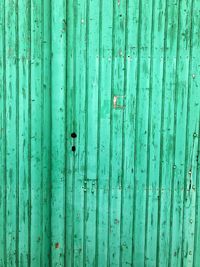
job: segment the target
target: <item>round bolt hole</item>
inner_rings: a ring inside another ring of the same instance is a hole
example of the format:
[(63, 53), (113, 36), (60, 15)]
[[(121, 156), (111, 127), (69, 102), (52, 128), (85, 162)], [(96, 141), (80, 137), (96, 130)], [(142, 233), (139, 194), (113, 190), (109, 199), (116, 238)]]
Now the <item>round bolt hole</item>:
[(71, 135), (72, 138), (76, 138), (77, 136), (77, 135), (74, 131)]
[(76, 151), (76, 147), (74, 146), (72, 146), (72, 151), (75, 152)]

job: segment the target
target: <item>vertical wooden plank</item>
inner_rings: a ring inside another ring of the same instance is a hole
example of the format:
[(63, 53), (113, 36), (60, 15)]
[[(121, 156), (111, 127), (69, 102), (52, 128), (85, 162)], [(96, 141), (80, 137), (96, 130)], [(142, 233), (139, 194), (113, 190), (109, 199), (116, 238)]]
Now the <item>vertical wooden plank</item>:
[(183, 237), (182, 266), (193, 266), (196, 264), (194, 254), (195, 246), (195, 237), (198, 233), (196, 231), (195, 224), (196, 208), (198, 199), (197, 198), (197, 193), (199, 189), (197, 187), (198, 183), (197, 178), (199, 174), (198, 164), (199, 146), (199, 136), (200, 114), (200, 101), (199, 78), (199, 34), (199, 15), (197, 16), (197, 10), (199, 13), (199, 4), (195, 0), (192, 6), (192, 10), (191, 14), (192, 22), (190, 29), (191, 33), (189, 41), (190, 53), (190, 60), (188, 80), (189, 85), (188, 98), (187, 130), (186, 143), (185, 171), (184, 206), (183, 231)]
[(42, 116), (42, 76), (42, 2), (40, 1), (32, 0), (31, 3), (31, 266), (40, 266), (41, 262), (42, 252), (42, 222), (43, 224), (42, 215), (42, 189), (43, 191), (42, 182)]
[(112, 34), (113, 12), (113, 6), (112, 1), (101, 0), (100, 5), (100, 16), (99, 25), (100, 29), (99, 36), (99, 104), (98, 102), (99, 110), (98, 127), (99, 131), (98, 138), (98, 160), (97, 191), (97, 204), (98, 202), (97, 211), (97, 233), (96, 240), (97, 244), (96, 251), (96, 266), (108, 266), (108, 234), (109, 236), (108, 220), (109, 178), (110, 145), (110, 113), (112, 101), (111, 96), (111, 78), (112, 56)]
[(160, 154), (160, 140), (161, 136), (160, 134), (161, 122), (162, 100), (162, 96), (163, 90), (162, 86), (163, 76), (163, 66), (164, 46), (165, 20), (166, 12), (165, 14), (166, 5), (165, 1), (156, 0), (153, 5), (152, 16), (152, 24), (151, 57), (150, 89), (149, 112), (149, 119), (148, 126), (149, 130), (148, 143), (148, 165), (147, 172), (148, 178), (146, 190), (147, 190), (147, 200), (146, 207), (147, 211), (146, 222), (145, 259), (145, 266), (156, 266), (157, 248), (157, 237), (158, 215), (158, 202), (160, 191), (159, 192), (160, 178), (159, 170)]
[[(191, 83), (191, 87), (196, 89), (189, 91), (190, 108), (188, 113), (187, 130), (187, 149), (186, 160), (185, 173), (186, 179), (185, 183), (184, 204), (183, 232), (183, 240), (182, 263), (183, 266), (193, 266), (194, 262), (194, 251), (195, 249), (194, 244), (195, 232), (195, 221), (196, 205), (197, 205), (196, 201), (197, 179), (199, 170), (197, 163), (198, 152), (198, 148), (199, 116), (199, 105), (197, 101), (200, 97), (199, 90), (197, 90), (198, 86), (197, 87), (198, 82), (197, 80), (194, 82), (190, 74)], [(191, 73), (194, 72), (198, 73), (197, 68), (196, 62), (191, 65)]]
[(170, 227), (171, 219), (171, 206), (173, 187), (173, 172), (175, 167), (174, 162), (174, 123), (175, 101), (176, 62), (177, 50), (177, 36), (179, 12), (179, 2), (168, 0), (166, 3), (166, 18), (165, 23), (166, 27), (165, 34), (164, 52), (163, 79), (162, 110), (162, 115), (160, 153), (160, 188), (159, 199), (158, 216), (157, 259), (157, 264), (163, 266), (168, 266), (169, 262)]
[(74, 82), (75, 78), (75, 71), (76, 67), (75, 62), (75, 56), (76, 46), (74, 42), (75, 40), (75, 22), (76, 18), (75, 13), (76, 6), (75, 5), (75, 1), (72, 0), (67, 2), (67, 63), (67, 76), (66, 107), (66, 153), (68, 156), (66, 159), (66, 166), (67, 170), (66, 175), (67, 175), (66, 186), (66, 228), (67, 226), (66, 233), (66, 266), (73, 266), (74, 242), (74, 227), (75, 227), (73, 219), (74, 217), (74, 188), (75, 180), (74, 173), (75, 171), (74, 166), (75, 152), (72, 151), (73, 142), (71, 137), (71, 133), (72, 133), (74, 129), (75, 115), (74, 113), (75, 107), (74, 97), (76, 90)]
[[(195, 232), (194, 241), (194, 245), (193, 262), (194, 260), (193, 266), (195, 267), (199, 266), (200, 260), (199, 250), (200, 242), (200, 218), (199, 220), (200, 212), (200, 179), (199, 181), (200, 173), (200, 165), (199, 161), (200, 153), (200, 143), (199, 141), (198, 149), (197, 158), (196, 156), (197, 166), (197, 170), (196, 187), (196, 203), (195, 208), (196, 212), (195, 217)], [(199, 126), (199, 133), (200, 131), (200, 124)], [(192, 220), (191, 223), (193, 223)]]
[[(84, 205), (85, 185), (84, 181), (85, 175), (85, 163), (86, 159), (85, 150), (85, 132), (86, 112), (85, 114), (86, 106), (86, 74), (85, 70), (86, 64), (86, 53), (85, 55), (86, 45), (85, 41), (86, 39), (86, 1), (76, 1), (76, 21), (75, 25), (76, 29), (76, 33), (74, 41), (76, 44), (76, 48), (75, 61), (76, 69), (75, 92), (76, 92), (75, 97), (75, 119), (73, 131), (77, 132), (77, 137), (73, 143), (77, 148), (77, 154), (75, 154), (75, 161), (74, 190), (74, 266), (80, 266), (83, 264), (84, 240)], [(75, 40), (79, 40), (78, 42)]]
[(139, 1), (127, 1), (126, 27), (125, 46), (126, 47), (125, 52), (124, 89), (126, 97), (124, 113), (123, 132), (124, 137), (123, 146), (124, 151), (123, 162), (123, 176), (124, 176), (122, 184), (121, 223), (121, 257), (120, 266), (128, 266), (132, 265), (133, 240), (133, 236), (134, 204), (133, 200), (134, 198), (134, 157), (135, 149), (134, 151), (135, 137), (135, 131), (136, 103), (136, 91), (137, 69), (137, 65), (138, 59), (136, 55), (137, 38), (134, 37), (138, 34)]
[[(187, 185), (190, 179), (191, 181), (191, 187), (193, 184), (193, 189), (190, 189), (192, 197), (192, 199), (189, 195), (189, 200), (188, 197), (188, 193), (185, 197), (188, 199), (185, 204), (188, 204), (190, 200), (191, 211), (184, 219), (184, 223), (183, 228), (186, 232), (186, 235), (184, 237), (184, 254), (187, 255), (186, 245), (189, 244), (188, 246), (189, 252), (191, 249), (192, 241), (195, 237), (194, 244), (194, 253), (192, 250), (192, 255), (188, 255), (188, 259), (184, 259), (185, 266), (190, 259), (190, 263), (193, 255), (193, 266), (195, 267), (199, 266), (200, 262), (200, 255), (199, 251), (200, 247), (200, 142), (199, 141), (198, 149), (197, 153), (193, 152), (194, 156), (193, 160), (194, 160), (192, 168), (193, 168), (192, 175), (191, 177), (187, 176)], [(200, 40), (200, 2), (196, 0), (194, 2), (193, 0), (192, 21), (191, 48), (191, 55), (190, 78), (190, 83), (191, 87), (190, 91), (191, 97), (189, 102), (194, 112), (193, 120), (198, 119), (198, 115), (200, 106), (199, 86), (200, 82), (199, 79), (200, 75), (199, 64), (200, 58), (199, 54)], [(188, 140), (190, 140), (188, 148), (191, 149), (190, 145), (192, 141), (190, 134), (192, 135), (193, 130), (193, 136), (195, 144), (200, 135), (200, 118), (199, 121), (197, 120), (197, 125), (199, 125), (199, 129), (197, 133), (198, 136), (194, 136), (194, 134), (198, 128), (193, 126), (190, 133), (188, 131)], [(187, 126), (188, 130), (191, 124), (192, 114), (188, 118), (188, 122)], [(190, 221), (190, 229), (186, 228), (186, 222), (188, 222), (188, 218)], [(193, 205), (195, 199), (194, 196), (196, 190), (196, 199), (195, 208)], [(193, 219), (194, 215), (194, 207), (196, 211), (195, 217), (195, 223)], [(195, 226), (194, 237), (192, 234), (193, 232), (194, 222)], [(191, 161), (187, 163), (187, 167), (190, 167)], [(186, 241), (189, 239), (188, 244)], [(196, 175), (195, 172), (195, 168), (196, 170)], [(185, 188), (188, 189), (188, 186)]]
[(19, 266), (28, 266), (29, 262), (28, 260), (30, 236), (29, 235), (29, 218), (29, 184), (30, 182), (29, 177), (30, 169), (29, 146), (29, 142), (30, 138), (29, 133), (29, 100), (30, 96), (29, 87), (30, 79), (29, 75), (30, 57), (30, 3), (23, 0), (18, 0), (18, 26), (19, 32), (18, 36), (19, 48), (19, 93), (19, 159), (19, 224), (19, 242), (18, 246), (19, 262), (18, 261)]
[(126, 5), (126, 1), (113, 1), (113, 29), (112, 36), (113, 40), (112, 47), (112, 81), (111, 85), (112, 89), (111, 110), (111, 127), (110, 136), (111, 140), (110, 145), (110, 171), (109, 176), (110, 182), (109, 186), (110, 190), (109, 209), (109, 249), (108, 251), (109, 265), (114, 265), (118, 266), (120, 263), (120, 248), (121, 212), (121, 194), (123, 175), (122, 165), (123, 157), (122, 153), (123, 135), (123, 129), (122, 131), (124, 114), (124, 108), (115, 109), (113, 105), (113, 99), (117, 96), (121, 96), (118, 100), (118, 105), (125, 105), (124, 90), (124, 67), (125, 47)]
[(84, 264), (87, 266), (95, 266), (96, 239), (96, 195), (97, 173), (97, 155), (98, 117), (98, 95), (99, 89), (98, 85), (99, 65), (99, 2), (97, 1), (88, 0), (87, 5), (87, 36), (86, 43), (87, 41), (86, 56), (86, 70), (86, 86), (87, 90), (86, 95), (86, 130), (85, 128), (86, 136), (86, 149), (87, 157), (85, 161), (86, 165), (85, 170), (85, 182), (87, 189), (86, 193), (85, 220), (85, 260)]
[(66, 165), (65, 128), (65, 121), (66, 113), (65, 107), (66, 85), (66, 1), (61, 0), (56, 2), (52, 1), (51, 6), (51, 11), (52, 17), (51, 21), (52, 29), (52, 62), (51, 91), (52, 121), (51, 142), (52, 146), (51, 150), (51, 184), (52, 188), (51, 199), (51, 207), (52, 211), (51, 218), (51, 241), (52, 239), (51, 262), (52, 266), (64, 266), (65, 246), (65, 179)]
[(42, 81), (41, 87), (43, 92), (42, 95), (42, 100), (41, 98), (43, 108), (42, 113), (42, 178), (42, 202), (41, 202), (43, 214), (42, 234), (42, 251), (41, 266), (49, 266), (50, 262), (50, 246), (51, 236), (50, 238), (51, 230), (50, 228), (51, 224), (50, 198), (51, 198), (50, 192), (51, 188), (51, 182), (50, 178), (51, 172), (50, 156), (51, 150), (51, 91), (51, 4), (47, 1), (43, 1), (42, 20), (42, 33), (43, 31), (42, 40), (42, 52), (43, 56), (42, 67)]
[(17, 128), (17, 88), (16, 84), (17, 80), (17, 63), (16, 38), (17, 31), (16, 10), (16, 1), (10, 1), (5, 3), (5, 14), (6, 36), (5, 40), (6, 46), (6, 163), (6, 206), (6, 251), (7, 249), (6, 258), (6, 262), (7, 266), (12, 266), (16, 264), (16, 242), (17, 238), (16, 231), (17, 209), (16, 211), (17, 198), (16, 194), (17, 178), (17, 138), (16, 134)]
[(0, 186), (0, 245), (2, 249), (0, 249), (0, 265), (5, 266), (5, 264), (6, 258), (5, 260), (6, 246), (5, 241), (6, 231), (5, 212), (6, 212), (5, 208), (6, 200), (6, 189), (5, 184), (6, 180), (5, 165), (6, 163), (5, 158), (6, 160), (5, 147), (6, 149), (5, 142), (6, 126), (5, 121), (6, 123), (5, 115), (6, 117), (5, 110), (5, 98), (6, 94), (5, 79), (5, 74), (6, 70), (5, 65), (5, 23), (4, 25), (5, 19), (5, 5), (4, 1), (0, 1), (0, 34), (2, 38), (1, 37), (0, 44), (0, 175), (1, 179)]
[(187, 155), (187, 151), (185, 151), (187, 141), (186, 140), (186, 128), (187, 124), (188, 104), (188, 91), (190, 87), (188, 83), (189, 68), (190, 60), (190, 43), (191, 21), (191, 1), (184, 1), (180, 3), (179, 10), (179, 19), (177, 45), (177, 61), (175, 87), (175, 110), (174, 117), (175, 117), (174, 128), (175, 132), (174, 137), (174, 161), (173, 184), (172, 201), (171, 205), (172, 209), (171, 214), (171, 219), (172, 223), (171, 228), (171, 234), (169, 248), (170, 246), (170, 264), (173, 266), (181, 266), (182, 254), (182, 237), (183, 203), (184, 184), (185, 176), (185, 152)]
[(146, 205), (146, 197), (147, 175), (147, 162), (148, 160), (147, 155), (148, 149), (147, 145), (148, 137), (148, 128), (149, 106), (149, 98), (150, 64), (151, 41), (152, 15), (152, 0), (147, 3), (144, 1), (140, 1), (140, 11), (138, 37), (138, 58), (137, 83), (136, 87), (137, 93), (136, 121), (135, 136), (135, 182), (135, 200), (134, 229), (134, 233), (133, 237), (134, 241), (134, 245), (133, 264), (138, 265), (144, 265), (145, 251), (145, 227)]
[(127, 23), (126, 28), (128, 29), (126, 39), (126, 55), (125, 78), (126, 101), (125, 101), (124, 130), (124, 155), (123, 166), (124, 178), (123, 182), (122, 207), (122, 211), (121, 218), (122, 216), (121, 239), (121, 265), (134, 265), (133, 257), (134, 247), (134, 232), (135, 202), (136, 191), (134, 191), (135, 187), (134, 179), (135, 167), (134, 161), (135, 149), (135, 142), (136, 134), (135, 130), (136, 124), (137, 91), (138, 63), (138, 45), (139, 27), (140, 19), (139, 21), (140, 11), (140, 2), (136, 0), (137, 1), (128, 1), (127, 14)]
[[(69, 191), (73, 190), (73, 203), (69, 203), (69, 207), (71, 206), (73, 210), (71, 222), (72, 226), (71, 240), (69, 248), (71, 251), (72, 256), (71, 265), (78, 266), (83, 266), (84, 236), (84, 198), (85, 190), (84, 192), (85, 160), (85, 122), (86, 116), (85, 112), (86, 108), (85, 104), (86, 92), (86, 52), (85, 54), (86, 46), (86, 1), (75, 0), (72, 4), (68, 6), (68, 38), (67, 42), (68, 46), (68, 63), (67, 67), (68, 71), (68, 87), (69, 94), (67, 108), (68, 112), (67, 127), (67, 137), (68, 141), (67, 150), (70, 156), (69, 159), (71, 168), (67, 170), (72, 179), (72, 185), (67, 186)], [(75, 146), (76, 151), (72, 152), (72, 146)], [(74, 133), (76, 137), (71, 135)], [(73, 173), (70, 173), (71, 169)]]

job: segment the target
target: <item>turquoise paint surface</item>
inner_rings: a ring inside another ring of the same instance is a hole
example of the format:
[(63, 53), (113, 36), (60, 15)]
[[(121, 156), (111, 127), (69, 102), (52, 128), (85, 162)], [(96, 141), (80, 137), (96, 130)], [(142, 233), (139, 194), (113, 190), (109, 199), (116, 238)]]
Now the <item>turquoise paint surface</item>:
[(104, 267), (108, 266), (163, 267), (173, 266), (200, 267), (200, 197), (199, 171), (200, 85), (200, 4), (198, 0), (164, 0), (132, 0), (121, 1), (95, 0), (46, 1), (40, 0), (1, 0), (0, 5), (0, 267), (8, 266), (73, 266)]

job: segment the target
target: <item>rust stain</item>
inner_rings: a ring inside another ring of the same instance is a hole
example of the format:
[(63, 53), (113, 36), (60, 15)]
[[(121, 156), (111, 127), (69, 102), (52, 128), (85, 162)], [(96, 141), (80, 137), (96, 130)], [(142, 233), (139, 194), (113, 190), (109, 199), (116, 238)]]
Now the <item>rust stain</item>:
[(60, 244), (57, 242), (56, 244), (55, 242), (55, 247), (56, 249), (60, 248)]

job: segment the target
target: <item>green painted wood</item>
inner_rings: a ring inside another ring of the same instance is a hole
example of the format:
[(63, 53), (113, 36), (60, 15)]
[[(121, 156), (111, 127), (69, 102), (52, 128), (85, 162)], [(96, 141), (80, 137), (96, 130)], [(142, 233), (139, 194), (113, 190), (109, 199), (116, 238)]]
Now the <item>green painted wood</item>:
[(35, 0), (1, 0), (0, 5), (0, 267), (17, 266), (85, 266), (92, 267), (121, 266), (152, 267), (157, 266), (198, 267), (200, 263), (199, 251), (200, 247), (200, 175), (199, 155), (200, 147), (199, 137), (200, 127), (200, 73), (199, 69), (200, 39), (200, 5), (198, 0), (153, 0), (149, 1), (129, 0), (124, 1), (88, 0), (53, 1)]
[(191, 3), (180, 2), (179, 9), (179, 18), (177, 40), (178, 43), (177, 48), (177, 59), (176, 74), (175, 99), (175, 115), (176, 113), (174, 124), (175, 137), (174, 140), (174, 162), (175, 166), (173, 176), (174, 181), (173, 182), (174, 191), (172, 195), (173, 204), (171, 212), (172, 220), (172, 226), (170, 244), (170, 252), (171, 256), (170, 263), (172, 265), (180, 265), (182, 255), (181, 254), (181, 242), (183, 237), (182, 235), (183, 197), (184, 179), (182, 179), (185, 171), (185, 144), (181, 141), (186, 139), (187, 112), (188, 92), (188, 76), (190, 75), (189, 70), (189, 62), (190, 48), (186, 49), (188, 48), (190, 43), (190, 35), (187, 33), (190, 33), (191, 21), (191, 14), (187, 20), (187, 18), (191, 11)]
[[(29, 177), (30, 171), (30, 163), (29, 157), (30, 149), (29, 145), (30, 139), (30, 130), (29, 126), (30, 118), (30, 110), (29, 106), (30, 92), (30, 71), (29, 73), (30, 62), (30, 4), (23, 0), (18, 2), (18, 30), (19, 28), (18, 37), (18, 42), (20, 39), (18, 50), (19, 48), (19, 70), (18, 74), (20, 78), (19, 81), (19, 148), (19, 183), (18, 187), (19, 195), (18, 203), (19, 207), (19, 249), (18, 253), (19, 257), (19, 265), (24, 266), (29, 265), (30, 253), (29, 249), (30, 239), (29, 225), (31, 224), (30, 217), (29, 203), (30, 199), (30, 181)], [(25, 13), (28, 16), (24, 16)]]
[(31, 179), (30, 183), (31, 191), (31, 226), (30, 230), (31, 246), (31, 254), (30, 261), (31, 265), (40, 265), (42, 253), (42, 225), (43, 221), (42, 216), (42, 196), (43, 192), (42, 181), (42, 108), (42, 75), (43, 77), (42, 63), (42, 2), (33, 0), (31, 3), (31, 71), (31, 79), (30, 83), (31, 89), (31, 95), (30, 99), (31, 103), (30, 116), (31, 118), (30, 123), (31, 131), (30, 129), (31, 139), (30, 143), (31, 149), (30, 153), (31, 155)]
[[(133, 203), (134, 195), (134, 155), (135, 133), (133, 136), (132, 134), (135, 128), (135, 124), (136, 98), (136, 88), (134, 85), (136, 80), (137, 66), (137, 59), (135, 56), (135, 51), (132, 50), (131, 47), (136, 47), (136, 41), (134, 37), (134, 31), (136, 34), (138, 29), (137, 25), (136, 18), (138, 14), (138, 3), (129, 1), (126, 8), (127, 16), (126, 21), (125, 46), (125, 54), (124, 87), (124, 95), (126, 96), (124, 114), (123, 146), (124, 148), (122, 165), (123, 167), (122, 195), (121, 212), (121, 252), (120, 263), (123, 267), (125, 265), (131, 264), (132, 260), (133, 240), (132, 236), (134, 227), (133, 226), (133, 216), (134, 201)], [(132, 73), (132, 79), (129, 78), (130, 73)], [(133, 122), (131, 125), (129, 122), (131, 119)], [(130, 6), (134, 7), (134, 8), (128, 8)], [(130, 146), (134, 149), (129, 149)], [(135, 7), (136, 12), (133, 11)]]
[(42, 96), (42, 116), (41, 120), (42, 126), (42, 140), (41, 144), (42, 152), (42, 199), (42, 241), (41, 266), (49, 266), (51, 261), (50, 260), (50, 252), (51, 230), (51, 211), (50, 207), (51, 191), (51, 166), (50, 162), (51, 158), (51, 117), (47, 115), (51, 113), (51, 33), (49, 30), (51, 26), (51, 7), (47, 1), (43, 1), (42, 8), (42, 49), (43, 56), (42, 67), (42, 75), (41, 79), (42, 85), (41, 84)]
[[(99, 148), (97, 158), (98, 156), (98, 160), (97, 187), (98, 188), (97, 195), (97, 218), (96, 241), (96, 266), (107, 266), (109, 261), (109, 229), (108, 225), (109, 221), (109, 179), (110, 157), (110, 147), (111, 143), (110, 136), (111, 126), (110, 121), (111, 117), (110, 112), (112, 104), (112, 78), (111, 80), (112, 72), (112, 48), (112, 35), (113, 13), (113, 3), (110, 1), (101, 1), (100, 7), (99, 28), (100, 26), (99, 39), (99, 96), (98, 94), (99, 100), (98, 105), (99, 109), (98, 126), (99, 130), (98, 135), (98, 146)], [(108, 90), (104, 90), (105, 87)]]
[[(163, 72), (164, 54), (164, 50), (165, 18), (166, 1), (154, 1), (152, 8), (152, 16), (151, 51), (151, 55), (154, 59), (151, 61), (150, 72), (150, 77), (149, 88), (150, 92), (149, 99), (149, 113), (148, 132), (149, 130), (148, 142), (151, 146), (148, 148), (147, 183), (146, 222), (146, 236), (145, 243), (146, 257), (145, 266), (156, 266), (157, 246), (157, 242), (158, 234), (157, 230), (158, 226), (158, 210), (159, 206), (158, 203), (160, 191), (160, 175), (159, 164), (156, 162), (160, 162), (161, 154), (160, 156), (161, 137), (160, 132), (155, 129), (161, 128), (162, 118), (162, 105), (163, 83), (162, 85), (164, 70)], [(159, 28), (159, 36), (157, 33)], [(161, 90), (157, 90), (158, 87)]]
[[(194, 246), (195, 232), (195, 224), (198, 220), (196, 216), (197, 197), (198, 187), (197, 189), (198, 180), (197, 182), (198, 172), (198, 163), (199, 151), (198, 142), (199, 144), (197, 133), (199, 130), (199, 125), (200, 117), (197, 99), (200, 99), (200, 91), (197, 90), (198, 86), (198, 82), (197, 78), (199, 69), (194, 62), (198, 61), (196, 51), (196, 47), (193, 42), (196, 40), (197, 43), (197, 36), (199, 29), (197, 31), (196, 25), (192, 23), (190, 29), (192, 38), (188, 39), (188, 41), (191, 47), (190, 52), (190, 60), (188, 80), (188, 85), (192, 89), (188, 91), (188, 96), (189, 102), (188, 107), (186, 136), (186, 148), (188, 152), (185, 158), (186, 161), (185, 170), (186, 175), (184, 193), (184, 208), (183, 239), (182, 262), (183, 266), (192, 266), (198, 262), (194, 263), (194, 257), (195, 251), (193, 247)], [(192, 10), (191, 16), (193, 19), (193, 8)], [(189, 221), (190, 227), (187, 226)], [(194, 6), (197, 3), (193, 3)]]
[[(66, 190), (67, 194), (66, 199), (66, 205), (65, 209), (70, 212), (66, 212), (66, 241), (66, 254), (65, 263), (68, 267), (73, 265), (74, 245), (75, 240), (74, 235), (75, 235), (74, 230), (75, 225), (73, 221), (75, 212), (74, 199), (75, 198), (74, 193), (75, 180), (74, 177), (74, 163), (75, 155), (72, 151), (72, 147), (74, 144), (71, 135), (74, 131), (76, 133), (74, 128), (75, 124), (75, 89), (75, 71), (76, 67), (74, 63), (75, 62), (76, 54), (74, 42), (76, 34), (75, 19), (75, 2), (72, 0), (67, 3), (67, 13), (66, 20), (67, 36), (66, 42), (67, 44), (67, 66), (66, 75), (67, 79), (66, 103), (67, 110), (66, 111), (66, 149), (67, 155), (71, 155), (71, 157), (67, 156), (65, 160), (66, 164), (67, 179), (66, 182)], [(69, 29), (67, 25), (71, 25)], [(73, 105), (70, 104), (73, 103)]]
[[(86, 266), (95, 266), (96, 238), (96, 202), (97, 194), (96, 196), (97, 176), (97, 166), (98, 128), (98, 109), (99, 83), (99, 13), (99, 3), (89, 0), (86, 7), (86, 62), (87, 66), (86, 73), (86, 99), (85, 103), (86, 107), (85, 140), (85, 150), (86, 154), (85, 165), (85, 183), (87, 187), (85, 197), (85, 208), (84, 243), (84, 259)], [(94, 35), (93, 33), (97, 33)]]
[(138, 25), (137, 54), (138, 59), (137, 63), (136, 98), (136, 116), (135, 141), (134, 148), (135, 146), (134, 169), (134, 178), (135, 182), (134, 189), (134, 227), (133, 236), (135, 236), (133, 244), (133, 248), (134, 252), (133, 257), (133, 262), (137, 265), (141, 266), (144, 265), (145, 255), (145, 228), (146, 206), (147, 196), (146, 191), (147, 187), (148, 155), (148, 138), (149, 100), (150, 99), (149, 94), (150, 75), (151, 41), (152, 17), (152, 0), (148, 4), (143, 1), (139, 3)]
[(5, 203), (6, 205), (6, 198), (5, 200), (6, 194), (6, 176), (5, 172), (6, 168), (5, 163), (6, 165), (6, 153), (5, 155), (6, 147), (5, 143), (6, 133), (6, 127), (5, 122), (6, 124), (5, 103), (5, 26), (4, 28), (5, 22), (5, 12), (4, 3), (3, 0), (0, 4), (0, 33), (1, 37), (0, 46), (0, 97), (0, 175), (1, 179), (0, 188), (0, 247), (1, 245), (0, 254), (0, 263), (3, 267), (5, 264), (6, 247), (5, 245), (6, 237), (6, 233), (5, 228), (6, 222), (5, 218), (6, 208)]
[(67, 115), (65, 103), (66, 105), (66, 50), (66, 2), (61, 0), (56, 2), (52, 1), (51, 4), (51, 25), (52, 29), (51, 38), (51, 51), (52, 55), (51, 64), (51, 110), (52, 114), (51, 119), (51, 254), (50, 252), (52, 266), (64, 266), (66, 258), (66, 219), (65, 210), (66, 206), (65, 193), (67, 199), (66, 180), (66, 156), (68, 156), (66, 152), (66, 115)]
[[(199, 73), (198, 63), (199, 59), (199, 55), (197, 52), (197, 47), (199, 47), (199, 39), (198, 37), (200, 33), (199, 22), (199, 13), (197, 12), (200, 8), (200, 4), (198, 1), (194, 1), (193, 6), (193, 11), (192, 22), (193, 24), (191, 36), (192, 36), (191, 41), (192, 48), (191, 52), (191, 56), (195, 57), (194, 58), (191, 62), (191, 69), (194, 70), (190, 73), (192, 74), (197, 73), (196, 77), (190, 76), (190, 82), (192, 86), (192, 88), (198, 88), (199, 86), (199, 77), (198, 73)], [(198, 252), (199, 246), (200, 248), (199, 237), (200, 232), (199, 229), (199, 222), (198, 217), (199, 219), (200, 195), (199, 187), (200, 169), (200, 165), (198, 160), (196, 163), (196, 179), (194, 185), (195, 183), (196, 195), (196, 204), (194, 208), (193, 206), (193, 213), (195, 208), (195, 210), (196, 214), (192, 214), (195, 215), (195, 225), (193, 229), (195, 233), (194, 239), (195, 239), (194, 245), (195, 247), (193, 257), (193, 264), (195, 267), (199, 265), (200, 260), (200, 256)], [(195, 100), (198, 96), (199, 99), (199, 90), (196, 90), (197, 95), (193, 97), (193, 108), (197, 108), (198, 106)], [(199, 143), (196, 161), (199, 157), (200, 151), (200, 141)], [(197, 117), (195, 117), (197, 120), (197, 126), (198, 124), (198, 110), (195, 111)], [(195, 130), (199, 133), (200, 129), (196, 128)], [(197, 135), (193, 137), (197, 138)], [(196, 42), (197, 46), (193, 44), (195, 44)], [(185, 222), (185, 227), (186, 225), (186, 220)], [(186, 237), (185, 240), (187, 240)]]
[(162, 95), (161, 130), (160, 153), (160, 184), (158, 198), (159, 198), (158, 203), (159, 207), (158, 214), (158, 234), (157, 243), (158, 241), (157, 250), (157, 261), (160, 265), (169, 266), (170, 252), (171, 225), (172, 204), (173, 184), (173, 173), (176, 167), (174, 160), (174, 137), (175, 133), (174, 129), (175, 113), (175, 92), (176, 76), (177, 54), (177, 36), (179, 16), (179, 2), (167, 1), (166, 4), (165, 27), (164, 56), (163, 64)]
[[(73, 233), (71, 241), (71, 246), (68, 250), (72, 252), (72, 266), (80, 266), (83, 264), (84, 252), (84, 218), (85, 214), (84, 209), (85, 191), (82, 189), (87, 187), (85, 182), (85, 162), (86, 158), (85, 145), (85, 129), (86, 116), (85, 112), (86, 106), (86, 57), (85, 52), (86, 48), (86, 44), (85, 40), (86, 36), (86, 2), (79, 0), (81, 1), (74, 1), (74, 36), (71, 48), (71, 52), (73, 55), (73, 48), (75, 45), (76, 49), (73, 59), (74, 73), (76, 73), (73, 78), (74, 84), (72, 90), (74, 102), (74, 108), (72, 116), (68, 116), (69, 120), (67, 124), (68, 126), (69, 153), (72, 153), (71, 148), (74, 144), (76, 151), (71, 159), (73, 160), (73, 204), (73, 208), (70, 201), (68, 203), (67, 209), (71, 208), (73, 210), (73, 217), (71, 223), (73, 226)], [(68, 78), (70, 81), (71, 73), (71, 69), (68, 67)], [(69, 30), (67, 42), (69, 48), (70, 39), (71, 39)], [(71, 135), (73, 132), (78, 136), (72, 139)], [(68, 98), (68, 107), (71, 106), (70, 98)], [(68, 17), (68, 25), (70, 25), (71, 17)], [(77, 68), (80, 63), (81, 68)], [(70, 266), (70, 262), (68, 261), (68, 266)], [(69, 11), (70, 9), (70, 3), (69, 5)]]
[(18, 172), (18, 147), (18, 92), (18, 74), (17, 76), (18, 63), (17, 56), (18, 58), (17, 45), (17, 23), (16, 0), (8, 3), (5, 7), (5, 25), (7, 25), (5, 32), (5, 41), (6, 45), (5, 52), (5, 65), (6, 69), (5, 78), (5, 84), (6, 92), (5, 97), (6, 105), (5, 109), (6, 117), (6, 140), (5, 138), (6, 152), (5, 156), (6, 164), (5, 184), (6, 198), (6, 223), (5, 227), (6, 235), (6, 240), (5, 244), (6, 248), (6, 256), (5, 263), (10, 266), (15, 265), (18, 258), (17, 250), (18, 240), (17, 228), (18, 214), (18, 202), (17, 185), (19, 177)]

